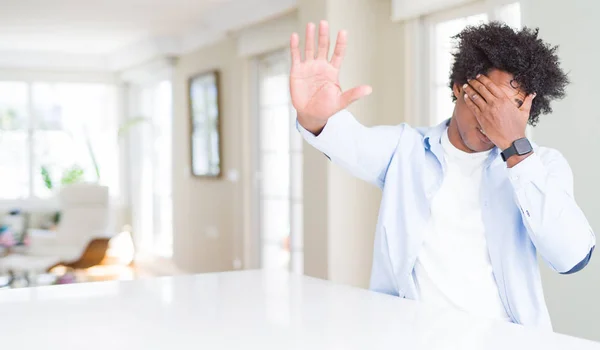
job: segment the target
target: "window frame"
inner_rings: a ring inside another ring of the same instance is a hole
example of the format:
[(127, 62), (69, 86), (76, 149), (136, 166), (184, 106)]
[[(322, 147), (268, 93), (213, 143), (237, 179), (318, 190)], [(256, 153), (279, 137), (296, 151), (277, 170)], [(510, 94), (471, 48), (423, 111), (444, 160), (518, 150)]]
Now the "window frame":
[[(265, 154), (260, 145), (261, 137), (261, 115), (263, 107), (261, 103), (261, 81), (265, 76), (262, 71), (261, 61), (276, 58), (285, 59), (288, 70), (291, 66), (290, 58), (286, 48), (280, 48), (255, 55), (250, 62), (250, 81), (251, 85), (250, 102), (252, 118), (252, 154), (251, 158), (252, 164), (252, 208), (251, 237), (246, 259), (246, 263), (253, 268), (262, 268), (264, 241), (261, 233), (262, 229), (262, 204), (265, 199), (261, 193), (263, 177), (261, 173), (261, 158)], [(288, 268), (291, 273), (303, 273), (303, 262), (296, 264), (294, 256), (304, 256), (304, 248), (303, 243), (298, 246), (293, 244), (299, 234), (302, 243), (304, 236), (303, 231), (298, 233), (294, 229), (294, 223), (298, 220), (303, 221), (302, 217), (298, 218), (294, 213), (295, 204), (299, 203), (303, 208), (303, 197), (294, 197), (293, 185), (294, 177), (293, 155), (299, 153), (302, 158), (303, 146), (298, 150), (293, 150), (292, 134), (296, 132), (290, 123), (289, 156), (289, 193), (286, 198), (289, 202), (289, 212), (290, 234), (289, 240), (290, 248), (289, 264)], [(295, 120), (295, 113), (290, 99), (288, 100), (290, 121)]]
[[(137, 127), (125, 136), (123, 141), (126, 149), (127, 167), (123, 174), (126, 178), (124, 196), (130, 211), (130, 223), (137, 234), (133, 239), (137, 249), (136, 255), (153, 259), (172, 259), (174, 246), (173, 197), (173, 157), (172, 153), (174, 104), (174, 79), (169, 72), (162, 74), (155, 74), (152, 78), (132, 81), (127, 84), (125, 90), (127, 110), (124, 116), (125, 121), (140, 117), (148, 118), (150, 125), (142, 125)], [(144, 149), (150, 140), (152, 148), (158, 137), (156, 131), (156, 118), (159, 112), (153, 106), (149, 116), (142, 109), (144, 97), (152, 96), (159, 91), (163, 83), (168, 83), (170, 87), (170, 112), (171, 128), (168, 142), (170, 149), (170, 167), (167, 169), (171, 172), (169, 186), (167, 195), (157, 190), (156, 169), (160, 157), (153, 150), (148, 158), (144, 158)], [(152, 201), (151, 211), (153, 215), (150, 224), (154, 228), (147, 233), (139, 223), (147, 218), (143, 217), (144, 212), (140, 205), (140, 197), (135, 195), (144, 191), (138, 179), (143, 169), (143, 160), (149, 160), (151, 167), (151, 174), (146, 176), (151, 178), (149, 195)], [(170, 229), (167, 234), (169, 242), (167, 248), (159, 245), (161, 238), (165, 239), (164, 232), (159, 232), (155, 227), (164, 217), (159, 218), (155, 215), (156, 205), (162, 200), (167, 200), (170, 204)]]

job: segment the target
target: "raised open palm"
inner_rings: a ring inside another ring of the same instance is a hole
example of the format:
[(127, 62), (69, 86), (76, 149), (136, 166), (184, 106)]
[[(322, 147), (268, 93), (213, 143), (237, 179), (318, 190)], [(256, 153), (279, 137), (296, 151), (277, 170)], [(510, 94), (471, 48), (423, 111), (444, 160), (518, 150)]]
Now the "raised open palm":
[(363, 96), (370, 94), (372, 88), (368, 86), (359, 86), (344, 92), (341, 88), (339, 82), (339, 71), (344, 56), (347, 43), (347, 35), (345, 31), (339, 31), (334, 52), (330, 62), (328, 61), (329, 51), (329, 30), (327, 21), (321, 21), (319, 27), (318, 51), (315, 57), (315, 26), (312, 22), (307, 25), (306, 30), (305, 58), (302, 62), (299, 46), (299, 38), (296, 33), (292, 34), (290, 44), (292, 59), (292, 65), (290, 77), (290, 92), (293, 105), (297, 111), (299, 122), (308, 130), (318, 134), (326, 123), (328, 118)]

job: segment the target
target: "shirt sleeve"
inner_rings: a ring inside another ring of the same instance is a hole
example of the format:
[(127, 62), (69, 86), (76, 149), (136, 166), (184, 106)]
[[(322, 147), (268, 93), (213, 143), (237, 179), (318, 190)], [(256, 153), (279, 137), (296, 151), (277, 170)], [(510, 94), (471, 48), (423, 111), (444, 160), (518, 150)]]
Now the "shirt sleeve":
[(311, 145), (322, 152), (335, 163), (341, 166), (357, 177), (374, 184), (381, 188), (383, 187), (387, 169), (404, 129), (406, 125), (366, 127), (359, 123), (349, 111), (342, 110), (330, 118), (321, 133), (316, 136), (296, 122), (297, 128), (305, 140)]
[(399, 291), (396, 278), (394, 274), (391, 259), (390, 257), (386, 231), (383, 227), (376, 231), (375, 235), (373, 259), (369, 290), (394, 296), (399, 296)]
[(544, 150), (543, 156), (537, 151), (513, 167), (509, 169), (509, 178), (515, 192), (515, 199), (521, 211), (522, 218), (531, 239), (543, 259), (555, 270), (561, 273), (570, 273), (578, 271), (587, 264), (595, 245), (595, 236), (584, 214), (575, 201), (574, 197), (572, 172), (566, 160), (558, 151), (550, 150)]

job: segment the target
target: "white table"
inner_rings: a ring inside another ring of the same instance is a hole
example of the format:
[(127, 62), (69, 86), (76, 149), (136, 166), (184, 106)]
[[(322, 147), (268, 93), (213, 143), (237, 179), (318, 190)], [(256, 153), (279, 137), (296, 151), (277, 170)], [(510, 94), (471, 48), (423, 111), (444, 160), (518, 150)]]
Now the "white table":
[(600, 344), (561, 335), (532, 330), (516, 325), (474, 318), (462, 313), (443, 311), (406, 300), (305, 277), (256, 271), (152, 279), (123, 282), (104, 282), (0, 291), (0, 344), (3, 348), (34, 349), (307, 349), (511, 349), (572, 349), (585, 350), (600, 349)]

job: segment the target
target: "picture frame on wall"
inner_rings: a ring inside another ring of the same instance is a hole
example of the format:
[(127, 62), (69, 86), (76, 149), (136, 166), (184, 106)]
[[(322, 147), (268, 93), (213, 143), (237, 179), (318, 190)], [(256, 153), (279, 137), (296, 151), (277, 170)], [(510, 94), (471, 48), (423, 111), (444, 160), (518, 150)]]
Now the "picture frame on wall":
[(219, 81), (220, 74), (218, 70), (212, 70), (212, 71), (201, 73), (190, 78), (188, 83), (190, 119), (190, 154), (191, 156), (190, 163), (192, 175), (196, 177), (217, 178), (221, 177), (222, 171), (220, 120), (221, 113)]

